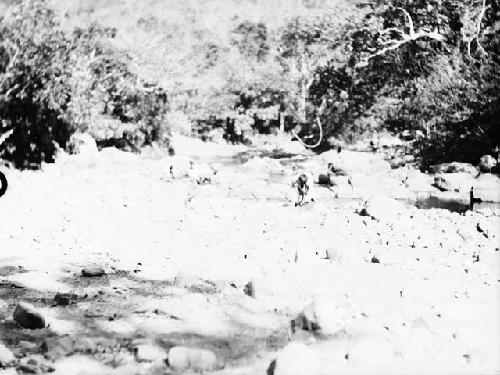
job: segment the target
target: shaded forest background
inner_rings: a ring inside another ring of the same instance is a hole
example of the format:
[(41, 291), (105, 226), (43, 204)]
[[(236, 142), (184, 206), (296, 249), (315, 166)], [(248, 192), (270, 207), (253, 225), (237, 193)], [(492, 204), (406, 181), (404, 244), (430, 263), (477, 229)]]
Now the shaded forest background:
[(319, 149), (327, 149), (338, 139), (349, 142), (385, 131), (411, 138), (415, 154), (421, 157), (423, 166), (442, 161), (458, 160), (476, 163), (481, 155), (491, 153), (500, 143), (500, 39), (500, 5), (498, 0), (272, 0), (151, 0), (147, 1), (117, 0), (108, 1), (88, 0), (0, 0), (0, 134), (4, 134), (0, 157), (13, 162), (17, 168), (37, 168), (43, 162), (50, 162), (59, 148), (66, 148), (73, 132), (87, 132), (101, 144), (113, 144), (131, 151), (155, 143), (168, 147), (172, 130), (218, 139), (229, 122), (248, 135), (282, 125), (285, 130), (296, 129), (304, 135), (317, 133), (315, 118), (319, 116), (325, 135)]

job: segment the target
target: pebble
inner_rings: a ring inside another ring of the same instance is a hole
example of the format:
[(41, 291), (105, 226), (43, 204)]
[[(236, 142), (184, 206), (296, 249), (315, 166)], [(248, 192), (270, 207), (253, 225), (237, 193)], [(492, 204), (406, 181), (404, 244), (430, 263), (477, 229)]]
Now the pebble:
[(210, 371), (215, 369), (217, 361), (214, 353), (208, 350), (179, 346), (175, 346), (169, 350), (167, 362), (169, 367), (177, 371), (181, 371), (192, 370), (196, 372)]
[(320, 365), (320, 360), (318, 356), (311, 348), (304, 344), (293, 342), (289, 344), (279, 352), (275, 361), (271, 363), (268, 372), (271, 375), (316, 375), (320, 373), (321, 366)]
[(40, 313), (36, 311), (35, 307), (29, 304), (24, 302), (20, 302), (16, 307), (13, 314), (13, 318), (18, 324), (24, 328), (31, 329), (40, 329), (46, 327), (46, 322), (44, 317)]

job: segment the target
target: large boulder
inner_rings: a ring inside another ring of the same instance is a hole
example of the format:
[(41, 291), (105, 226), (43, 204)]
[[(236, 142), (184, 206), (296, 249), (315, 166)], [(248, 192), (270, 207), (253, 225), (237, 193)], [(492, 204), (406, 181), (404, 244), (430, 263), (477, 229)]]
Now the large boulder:
[(486, 173), (480, 175), (474, 182), (474, 196), (481, 198), (483, 202), (500, 202), (500, 177), (490, 173)]
[(217, 360), (215, 354), (208, 350), (196, 348), (192, 348), (181, 346), (174, 346), (169, 351), (167, 361), (168, 366), (174, 370), (179, 371), (186, 371), (190, 370), (196, 372), (202, 372), (211, 371), (215, 369), (217, 365)]
[(478, 171), (476, 167), (469, 163), (453, 162), (449, 163), (443, 163), (431, 166), (430, 168), (431, 172), (436, 173), (468, 173), (475, 176), (477, 175)]
[(443, 191), (468, 192), (475, 182), (474, 176), (468, 173), (461, 172), (459, 173), (445, 173), (439, 174), (434, 177), (434, 185), (438, 188)]
[(332, 164), (335, 170), (339, 170), (346, 174), (360, 173), (370, 175), (379, 175), (388, 173), (391, 168), (389, 163), (383, 159), (380, 155), (368, 153), (350, 151), (346, 150), (339, 153), (335, 149), (321, 154), (321, 158), (325, 164)]
[(45, 319), (42, 314), (36, 311), (35, 307), (27, 303), (21, 302), (16, 306), (13, 314), (13, 318), (21, 327), (29, 329), (38, 329), (45, 328), (47, 325)]
[(408, 209), (406, 205), (394, 199), (386, 197), (378, 196), (380, 197), (373, 197), (367, 200), (363, 208), (360, 213), (365, 216), (369, 216), (374, 219), (379, 220), (386, 218), (393, 218), (405, 213)]

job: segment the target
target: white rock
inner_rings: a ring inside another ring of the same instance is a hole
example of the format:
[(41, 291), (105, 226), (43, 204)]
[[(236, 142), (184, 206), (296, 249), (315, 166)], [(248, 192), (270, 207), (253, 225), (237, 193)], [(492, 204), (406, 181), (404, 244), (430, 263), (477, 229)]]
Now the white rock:
[(480, 158), (479, 166), (481, 170), (487, 172), (491, 172), (492, 169), (496, 167), (497, 163), (497, 161), (493, 156), (489, 155), (485, 155)]
[(485, 202), (500, 202), (500, 177), (490, 173), (484, 173), (479, 176), (474, 182), (474, 196), (481, 198)]
[(459, 173), (447, 173), (439, 174), (434, 177), (434, 184), (439, 188), (446, 191), (464, 192), (468, 192), (475, 182), (474, 178), (475, 177), (468, 173), (461, 172)]
[(320, 373), (321, 366), (320, 365), (320, 360), (318, 356), (312, 349), (305, 345), (300, 343), (292, 342), (280, 351), (276, 359), (275, 369), (274, 370), (273, 375), (316, 375)]
[(138, 345), (135, 349), (135, 357), (138, 362), (153, 362), (158, 360), (162, 360), (165, 356), (164, 351), (160, 348), (156, 346), (148, 344)]
[(468, 173), (474, 176), (476, 176), (478, 172), (477, 168), (473, 166), (473, 165), (469, 163), (452, 162), (450, 163), (443, 163), (435, 165), (430, 168), (434, 173)]
[(169, 349), (168, 360), (168, 366), (177, 371), (193, 370), (194, 371), (210, 371), (215, 369), (217, 362), (215, 354), (208, 350), (179, 346)]
[(336, 305), (334, 301), (326, 298), (317, 298), (304, 308), (293, 321), (296, 331), (300, 330), (315, 331), (325, 335), (332, 335), (345, 328), (347, 320), (347, 315), (346, 310)]
[(394, 199), (385, 197), (373, 197), (367, 200), (364, 206), (363, 213), (366, 215), (378, 220), (385, 218), (393, 218), (398, 215), (402, 214), (409, 209), (402, 203)]
[(12, 352), (6, 347), (2, 344), (0, 344), (0, 367), (9, 365), (15, 361), (15, 358)]

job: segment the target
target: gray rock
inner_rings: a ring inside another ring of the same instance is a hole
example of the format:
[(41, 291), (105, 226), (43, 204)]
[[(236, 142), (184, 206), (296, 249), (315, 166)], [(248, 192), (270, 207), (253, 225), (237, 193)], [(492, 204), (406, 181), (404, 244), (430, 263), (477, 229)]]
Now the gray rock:
[(100, 266), (96, 265), (92, 265), (90, 266), (84, 267), (81, 272), (83, 277), (100, 277), (105, 275), (105, 269)]
[(244, 289), (244, 293), (248, 296), (255, 298), (255, 285), (253, 281), (251, 280), (245, 285)]
[(478, 172), (477, 168), (473, 166), (473, 165), (469, 163), (452, 162), (450, 163), (443, 163), (435, 165), (430, 167), (431, 172), (436, 173), (467, 173), (476, 176)]
[(54, 298), (54, 304), (59, 305), (66, 306), (72, 304), (76, 302), (78, 296), (76, 294), (70, 293), (57, 293)]
[(403, 167), (407, 164), (406, 163), (404, 159), (405, 158), (398, 158), (400, 157), (393, 159), (390, 162), (391, 169), (396, 169), (402, 167)]
[(18, 324), (24, 328), (33, 329), (41, 329), (46, 327), (46, 322), (44, 317), (40, 313), (36, 311), (35, 307), (29, 304), (24, 302), (20, 302), (16, 307), (13, 314), (13, 318)]
[(415, 157), (412, 155), (406, 154), (408, 155), (404, 155), (403, 159), (405, 163), (411, 163), (415, 162)]
[(26, 363), (24, 364), (20, 364), (17, 368), (18, 372), (32, 374), (40, 374), (42, 373), (42, 369), (39, 367), (38, 366)]

